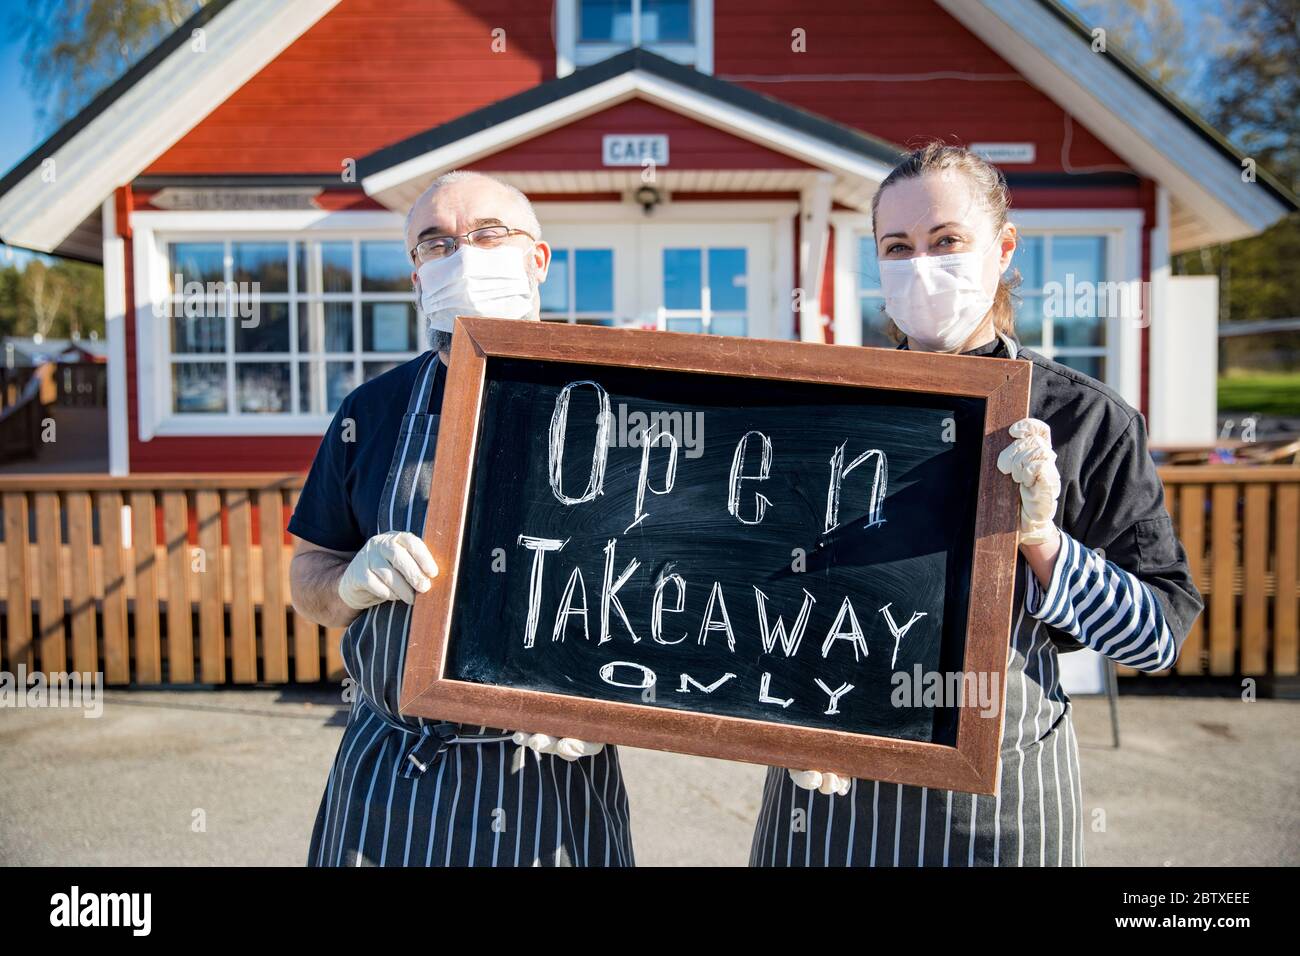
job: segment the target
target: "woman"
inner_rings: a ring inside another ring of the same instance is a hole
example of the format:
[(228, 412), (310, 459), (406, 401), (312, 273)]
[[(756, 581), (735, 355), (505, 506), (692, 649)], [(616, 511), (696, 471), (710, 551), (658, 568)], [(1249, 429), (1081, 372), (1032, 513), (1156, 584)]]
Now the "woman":
[(1059, 684), (1058, 652), (1087, 646), (1127, 666), (1152, 672), (1170, 667), (1203, 605), (1163, 502), (1163, 487), (1147, 450), (1143, 418), (1108, 386), (1020, 346), (1014, 337), (1013, 279), (1004, 278), (1017, 245), (1016, 228), (1008, 221), (1009, 193), (1001, 172), (966, 149), (932, 144), (908, 155), (884, 180), (873, 201), (873, 226), (887, 311), (903, 341), (900, 348), (1017, 359), (1033, 363), (1029, 417), (1015, 424), (997, 465), (1019, 485), (1021, 504), (1016, 590), (1009, 655), (998, 793), (988, 796), (844, 778), (832, 773), (770, 769), (751, 851), (751, 865), (870, 865), (875, 866), (1082, 865), (1084, 861), (1081, 775), (1069, 700)]

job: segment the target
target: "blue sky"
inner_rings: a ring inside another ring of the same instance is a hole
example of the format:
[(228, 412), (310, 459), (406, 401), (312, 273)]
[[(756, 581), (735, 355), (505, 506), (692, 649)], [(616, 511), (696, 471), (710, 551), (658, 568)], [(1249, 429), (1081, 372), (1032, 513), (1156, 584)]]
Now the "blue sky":
[(37, 107), (22, 80), (21, 55), (21, 43), (18, 34), (17, 21), (19, 12), (24, 5), (20, 0), (0, 0), (0, 84), (5, 106), (0, 124), (0, 171), (7, 171), (41, 141), (35, 115)]
[[(7, 171), (39, 144), (52, 130), (39, 128), (36, 116), (38, 104), (34, 103), (24, 81), (21, 63), (22, 45), (18, 32), (21, 16), (26, 8), (25, 0), (0, 0), (0, 91), (3, 95), (5, 107), (0, 122), (0, 173)], [(1180, 5), (1189, 15), (1189, 19), (1198, 20), (1216, 7), (1214, 0), (1179, 0)]]

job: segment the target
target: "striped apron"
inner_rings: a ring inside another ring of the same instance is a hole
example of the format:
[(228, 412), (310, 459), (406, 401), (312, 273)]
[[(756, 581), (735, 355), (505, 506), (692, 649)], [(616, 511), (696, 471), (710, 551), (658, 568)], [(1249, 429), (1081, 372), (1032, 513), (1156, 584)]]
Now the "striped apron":
[[(570, 762), (513, 745), (507, 731), (403, 716), (397, 711), (412, 607), (402, 602), (385, 602), (367, 609), (346, 629), (341, 648), (353, 698), (348, 720), (317, 815), (308, 855), (308, 866), (467, 866), (634, 865), (627, 798), (615, 748), (607, 745), (598, 755)], [(436, 376), (446, 372), (443, 363), (429, 351), (410, 396), (379, 507), (378, 531), (423, 532), (440, 414), (429, 409)]]
[[(1018, 555), (1013, 626), (1007, 661), (1006, 694), (998, 792), (989, 796), (856, 779), (845, 797), (797, 788), (785, 769), (769, 768), (751, 850), (750, 866), (1084, 866), (1082, 789), (1078, 753), (1069, 700), (1059, 682), (1058, 652), (1045, 626), (1025, 611), (1025, 593), (1031, 569)], [(1016, 356), (1015, 342), (1004, 338), (1012, 358)]]
[(750, 866), (1071, 866), (1084, 864), (1081, 776), (1070, 702), (1059, 682), (1058, 653), (1044, 626), (1024, 611), (1024, 589), (1030, 569), (1020, 558), (1016, 592), (1016, 617), (1008, 654), (1007, 687), (998, 794), (989, 796), (856, 779), (845, 797), (797, 788), (785, 769), (769, 768), (750, 856)]

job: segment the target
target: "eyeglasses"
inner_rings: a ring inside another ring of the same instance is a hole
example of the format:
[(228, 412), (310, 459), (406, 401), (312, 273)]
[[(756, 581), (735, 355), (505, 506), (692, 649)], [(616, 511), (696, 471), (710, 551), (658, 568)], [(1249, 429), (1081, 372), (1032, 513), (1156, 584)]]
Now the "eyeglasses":
[(476, 247), (491, 248), (500, 244), (514, 235), (523, 235), (536, 242), (535, 237), (523, 230), (515, 229), (500, 225), (482, 227), (459, 236), (437, 236), (426, 239), (418, 243), (411, 251), (412, 258), (417, 265), (432, 260), (445, 258), (453, 254), (463, 242)]

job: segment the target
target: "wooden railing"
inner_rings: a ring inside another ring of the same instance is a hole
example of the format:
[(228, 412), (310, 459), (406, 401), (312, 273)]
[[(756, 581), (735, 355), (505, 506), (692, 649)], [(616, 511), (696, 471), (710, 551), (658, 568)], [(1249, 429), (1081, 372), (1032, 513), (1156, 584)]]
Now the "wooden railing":
[(1160, 472), (1166, 487), (1166, 504), (1189, 558), (1195, 580), (1207, 607), (1190, 632), (1174, 670), (1182, 675), (1243, 676), (1293, 676), (1300, 672), (1300, 647), (1297, 609), (1297, 553), (1300, 548), (1300, 467), (1284, 465), (1265, 466), (1209, 465), (1162, 468)]
[[(109, 684), (293, 682), (342, 679), (338, 629), (321, 629), (292, 611), (288, 587), (289, 539), (284, 528), (302, 484), (301, 475), (144, 476), (121, 477), (64, 475), (0, 477), (3, 541), (0, 547), (0, 597), (4, 606), (0, 670), (103, 671)], [(1300, 467), (1197, 466), (1162, 469), (1167, 501), (1207, 605), (1185, 645), (1175, 671), (1185, 675), (1291, 676), (1300, 666), (1297, 620), (1297, 552), (1300, 541)]]
[(0, 477), (4, 539), (0, 554), (0, 596), (4, 600), (3, 669), (12, 672), (20, 665), (49, 672), (102, 670), (108, 684), (289, 682), (341, 679), (340, 630), (321, 628), (294, 612), (289, 601), (287, 520), (302, 485), (302, 476), (260, 475), (150, 475), (123, 477), (62, 475)]

